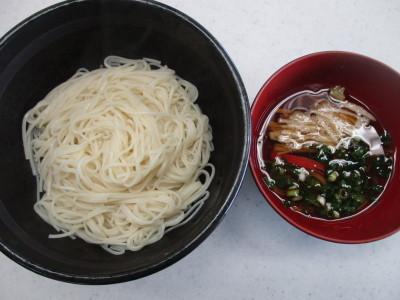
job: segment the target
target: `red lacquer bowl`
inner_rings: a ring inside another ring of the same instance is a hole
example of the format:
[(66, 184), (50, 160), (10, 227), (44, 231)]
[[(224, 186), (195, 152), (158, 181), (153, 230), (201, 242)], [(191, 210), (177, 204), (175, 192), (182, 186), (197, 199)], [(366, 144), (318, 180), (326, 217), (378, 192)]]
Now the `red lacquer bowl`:
[(395, 148), (399, 148), (400, 138), (400, 74), (394, 70), (380, 62), (359, 54), (335, 51), (315, 53), (302, 57), (291, 62), (280, 69), (265, 83), (256, 97), (251, 109), (252, 123), (252, 142), (250, 160), (251, 170), (258, 187), (271, 206), (284, 218), (293, 225), (307, 233), (319, 238), (335, 242), (346, 243), (363, 243), (382, 239), (400, 230), (400, 174), (398, 151), (394, 154), (394, 170), (385, 190), (379, 200), (363, 211), (349, 218), (330, 221), (309, 217), (293, 211), (289, 208), (285, 207), (280, 199), (270, 191), (263, 181), (263, 177), (257, 160), (256, 143), (261, 127), (265, 119), (278, 102), (296, 92), (306, 89), (312, 89), (325, 88), (337, 85), (345, 86), (347, 92), (363, 102), (374, 113), (378, 120), (391, 135)]

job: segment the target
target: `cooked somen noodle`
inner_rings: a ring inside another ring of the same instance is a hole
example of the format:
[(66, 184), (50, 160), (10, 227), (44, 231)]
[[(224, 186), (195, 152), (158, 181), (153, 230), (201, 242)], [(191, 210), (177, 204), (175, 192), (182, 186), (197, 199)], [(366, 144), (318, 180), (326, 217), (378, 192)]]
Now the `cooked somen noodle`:
[(49, 237), (78, 237), (90, 243), (98, 244), (113, 254), (121, 254), (128, 250), (136, 251), (161, 239), (166, 232), (189, 221), (199, 210), (209, 196), (208, 188), (214, 175), (214, 166), (208, 162), (212, 148), (212, 134), (208, 119), (195, 102), (199, 93), (194, 85), (178, 77), (173, 70), (152, 59), (132, 60), (109, 55), (104, 61), (104, 67), (93, 71), (80, 68), (74, 76), (54, 89), (41, 101), (25, 115), (22, 126), (25, 154), (38, 181), (38, 200), (33, 208), (41, 218), (60, 232)]

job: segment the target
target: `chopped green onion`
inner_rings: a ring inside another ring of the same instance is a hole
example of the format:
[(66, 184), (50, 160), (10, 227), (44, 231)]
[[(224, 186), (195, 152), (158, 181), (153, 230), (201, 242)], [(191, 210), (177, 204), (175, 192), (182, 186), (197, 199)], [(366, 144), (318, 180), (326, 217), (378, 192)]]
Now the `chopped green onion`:
[(269, 187), (277, 187), (276, 193), (284, 193), (284, 205), (290, 207), (296, 204), (303, 213), (323, 217), (329, 219), (335, 219), (351, 215), (360, 210), (364, 205), (376, 200), (379, 196), (383, 189), (383, 182), (377, 176), (388, 177), (391, 173), (393, 166), (393, 159), (390, 152), (377, 156), (369, 156), (369, 147), (362, 139), (351, 138), (348, 142), (335, 148), (325, 145), (312, 146), (313, 151), (298, 154), (299, 157), (312, 160), (316, 163), (325, 166), (321, 172), (316, 172), (306, 167), (302, 167), (283, 159), (277, 159), (266, 162), (266, 170), (270, 175), (265, 176), (264, 180)]
[(265, 176), (264, 179), (264, 181), (268, 187), (268, 188), (272, 188), (276, 185), (276, 181), (268, 176)]
[(365, 202), (364, 201), (364, 196), (361, 194), (352, 194), (351, 197), (353, 200), (359, 203)]
[(318, 195), (317, 197), (317, 201), (323, 206), (325, 206), (326, 201), (325, 197), (321, 196), (323, 195)]
[(298, 197), (299, 195), (299, 189), (289, 189), (288, 191), (287, 189), (286, 195), (289, 197)]
[(329, 182), (333, 182), (336, 181), (339, 175), (340, 174), (336, 171), (332, 171), (334, 172), (330, 172), (328, 175), (327, 179)]

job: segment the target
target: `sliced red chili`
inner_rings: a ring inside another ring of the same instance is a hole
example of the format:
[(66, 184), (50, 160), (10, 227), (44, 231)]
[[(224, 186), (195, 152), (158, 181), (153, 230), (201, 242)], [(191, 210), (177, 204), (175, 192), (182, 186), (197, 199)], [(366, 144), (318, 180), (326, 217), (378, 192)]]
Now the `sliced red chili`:
[(270, 154), (275, 156), (273, 157), (279, 157), (291, 164), (295, 165), (299, 167), (302, 167), (308, 170), (313, 170), (321, 173), (324, 174), (326, 168), (325, 165), (319, 162), (309, 158), (297, 155), (289, 154), (282, 154), (280, 155), (272, 154)]

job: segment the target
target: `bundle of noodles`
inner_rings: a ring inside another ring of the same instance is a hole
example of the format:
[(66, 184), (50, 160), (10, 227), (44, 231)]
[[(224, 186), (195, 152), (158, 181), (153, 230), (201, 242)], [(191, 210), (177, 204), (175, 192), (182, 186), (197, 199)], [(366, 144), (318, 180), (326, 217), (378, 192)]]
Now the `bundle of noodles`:
[(103, 68), (91, 71), (81, 69), (71, 78), (54, 89), (25, 115), (22, 128), (25, 153), (38, 180), (38, 200), (34, 206), (36, 213), (60, 233), (49, 235), (54, 238), (69, 236), (73, 238), (78, 237), (90, 243), (101, 245), (104, 249), (114, 254), (121, 254), (128, 250), (135, 251), (161, 239), (165, 233), (188, 222), (199, 210), (209, 196), (208, 188), (214, 175), (214, 166), (208, 162), (213, 147), (211, 130), (207, 116), (202, 113), (196, 102), (198, 94), (197, 87), (177, 76), (173, 70), (152, 59), (132, 60), (114, 56), (110, 56), (105, 59)]
[(295, 151), (308, 151), (310, 146), (322, 144), (336, 147), (342, 139), (351, 136), (356, 129), (367, 125), (376, 119), (371, 114), (361, 107), (347, 101), (329, 101), (325, 99), (317, 101), (308, 111), (300, 110), (278, 109), (279, 116), (277, 121), (270, 122), (268, 129), (270, 139), (282, 144), (275, 144), (275, 152), (279, 153)]

